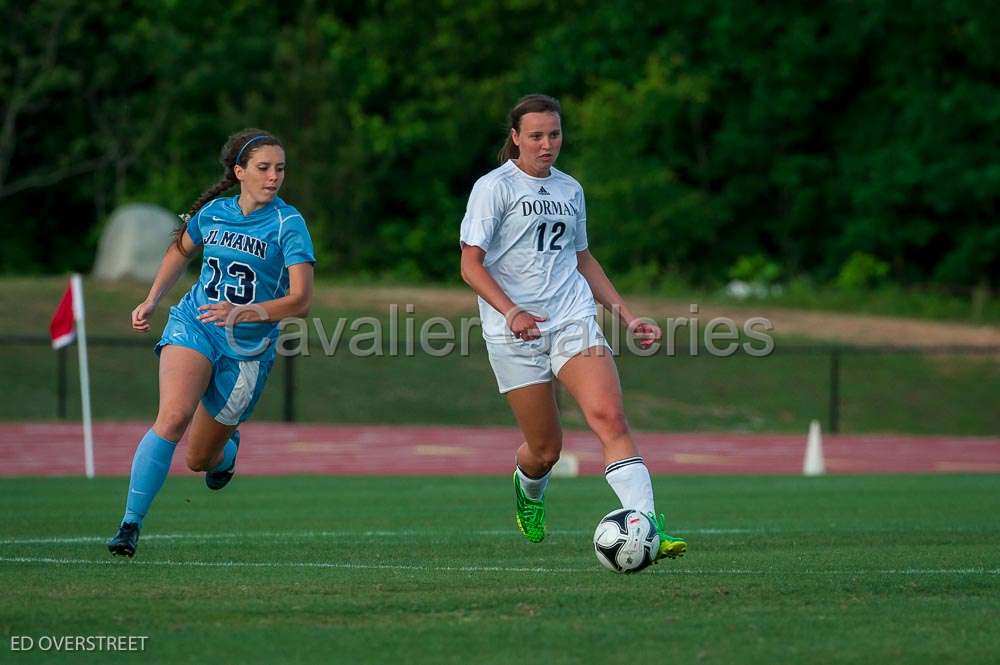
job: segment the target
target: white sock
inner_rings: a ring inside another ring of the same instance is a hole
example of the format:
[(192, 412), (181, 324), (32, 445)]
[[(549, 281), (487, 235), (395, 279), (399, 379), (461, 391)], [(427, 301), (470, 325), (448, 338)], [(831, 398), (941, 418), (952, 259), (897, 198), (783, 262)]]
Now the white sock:
[(551, 470), (540, 478), (529, 478), (518, 465), (516, 470), (522, 490), (527, 497), (533, 499), (541, 499), (551, 476)]
[(642, 457), (636, 456), (617, 461), (607, 465), (605, 473), (606, 479), (620, 500), (623, 508), (629, 508), (638, 510), (644, 513), (654, 512), (654, 501), (650, 475)]

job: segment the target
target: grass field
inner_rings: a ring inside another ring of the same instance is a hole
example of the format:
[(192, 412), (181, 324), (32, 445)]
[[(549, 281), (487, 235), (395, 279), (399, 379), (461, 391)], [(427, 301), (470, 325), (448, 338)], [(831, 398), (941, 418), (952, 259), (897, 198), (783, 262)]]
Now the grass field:
[[(596, 519), (617, 504), (602, 478), (557, 479), (549, 490), (550, 535), (540, 546), (526, 543), (513, 528), (507, 478), (238, 478), (224, 493), (209, 493), (197, 479), (172, 478), (153, 507), (135, 561), (110, 560), (100, 543), (114, 530), (126, 479), (0, 479), (0, 631), (5, 635), (149, 635), (143, 662), (530, 663), (678, 662), (993, 663), (1000, 652), (1000, 476), (744, 477), (656, 477), (654, 484), (672, 530), (689, 538), (690, 555), (634, 576), (617, 576), (598, 566), (589, 544)], [(16, 662), (61, 661), (69, 656), (38, 653), (12, 655)], [(106, 662), (108, 654), (74, 653), (72, 662)]]
[[(721, 359), (707, 354), (640, 357), (624, 353), (618, 359), (629, 419), (638, 430), (802, 432), (813, 418), (825, 419), (829, 409), (830, 353), (791, 353), (786, 347), (815, 340), (778, 336), (774, 355), (757, 359), (743, 354)], [(467, 357), (456, 353), (440, 358), (418, 352), (413, 357), (357, 357), (346, 352), (346, 342), (335, 356), (326, 357), (313, 338), (310, 357), (296, 359), (297, 419), (310, 422), (487, 425), (513, 425), (509, 409), (498, 395), (479, 333), (475, 330)], [(995, 356), (896, 354), (865, 353), (844, 355), (841, 362), (841, 430), (850, 433), (891, 432), (918, 434), (994, 435), (1000, 431), (1000, 412), (995, 407), (1000, 387), (1000, 364)], [(155, 333), (140, 347), (92, 346), (90, 356), (94, 418), (108, 420), (153, 418), (156, 401), (156, 360), (151, 351)], [(0, 376), (17, 378), (15, 388), (0, 404), (0, 420), (53, 419), (56, 413), (56, 355), (47, 346), (0, 346)], [(6, 280), (0, 305), (23, 314), (0, 321), (0, 334), (41, 334), (64, 285), (62, 280)], [(128, 328), (128, 313), (142, 294), (142, 285), (124, 282), (91, 285), (89, 306), (89, 334), (139, 340)], [(363, 289), (320, 288), (313, 314), (324, 320), (329, 333), (338, 317), (371, 316), (386, 318), (385, 302), (370, 300)], [(471, 294), (413, 289), (399, 293), (399, 302), (419, 302), (418, 321), (437, 313), (454, 319), (474, 309)], [(259, 420), (281, 420), (283, 371), (279, 363), (254, 417)], [(78, 418), (79, 404), (75, 352), (68, 354), (69, 418)], [(584, 427), (583, 418), (567, 398), (563, 422), (570, 428)], [(152, 327), (158, 332), (166, 319), (166, 306), (157, 313)], [(687, 348), (682, 335), (677, 348)], [(167, 300), (179, 298), (179, 288)]]

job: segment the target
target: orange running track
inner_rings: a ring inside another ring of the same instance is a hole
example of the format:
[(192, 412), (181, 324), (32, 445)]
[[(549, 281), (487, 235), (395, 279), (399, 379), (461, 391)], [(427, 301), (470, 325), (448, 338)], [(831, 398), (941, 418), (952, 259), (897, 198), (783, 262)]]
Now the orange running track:
[[(351, 475), (488, 475), (509, 473), (513, 466), (513, 453), (521, 438), (515, 429), (491, 427), (391, 426), (249, 423), (243, 426), (238, 472), (247, 475), (314, 474)], [(806, 435), (700, 433), (638, 433), (634, 436), (650, 470), (662, 474), (801, 474)], [(828, 474), (877, 473), (1000, 473), (1000, 437), (969, 437), (871, 435), (867, 436), (826, 435), (823, 442)], [(80, 424), (47, 423), (0, 424), (0, 476), (56, 476), (84, 474), (82, 430)], [(150, 425), (146, 423), (115, 423), (94, 424), (96, 474), (103, 476), (127, 476), (136, 444)], [(599, 441), (589, 432), (565, 432), (564, 452), (576, 455), (582, 476), (603, 473), (603, 462)], [(187, 473), (182, 449), (174, 458), (172, 472)]]

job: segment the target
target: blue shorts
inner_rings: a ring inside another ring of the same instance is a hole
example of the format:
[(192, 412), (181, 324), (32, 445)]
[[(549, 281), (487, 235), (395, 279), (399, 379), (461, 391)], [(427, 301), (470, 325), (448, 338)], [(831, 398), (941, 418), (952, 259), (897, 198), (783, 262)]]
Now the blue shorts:
[(177, 307), (172, 307), (167, 323), (155, 350), (158, 356), (164, 346), (175, 345), (192, 349), (204, 355), (212, 363), (212, 375), (207, 388), (201, 399), (201, 404), (215, 420), (225, 425), (238, 425), (250, 417), (262, 393), (274, 360), (274, 353), (266, 354), (262, 360), (239, 360), (222, 354), (213, 344), (203, 328), (206, 324), (191, 318)]

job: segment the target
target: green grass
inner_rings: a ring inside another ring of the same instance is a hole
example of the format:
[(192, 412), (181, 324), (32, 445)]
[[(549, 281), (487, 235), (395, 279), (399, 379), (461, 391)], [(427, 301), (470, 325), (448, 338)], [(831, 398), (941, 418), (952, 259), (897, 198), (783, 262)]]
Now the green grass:
[[(172, 478), (153, 507), (135, 561), (110, 560), (101, 543), (114, 529), (126, 485), (125, 479), (7, 479), (0, 481), (0, 633), (7, 635), (148, 635), (147, 652), (131, 659), (155, 662), (483, 663), (603, 663), (612, 660), (695, 663), (798, 662), (849, 663), (989, 663), (1000, 650), (1000, 525), (1000, 476), (867, 476), (859, 477), (658, 477), (653, 480), (670, 529), (689, 538), (689, 556), (633, 576), (617, 576), (598, 566), (589, 536), (598, 518), (617, 504), (601, 478), (557, 479), (549, 488), (550, 535), (540, 546), (524, 542), (514, 527), (508, 478), (238, 478), (224, 493), (209, 493), (198, 478)], [(18, 662), (61, 661), (68, 655), (16, 654)], [(106, 662), (108, 654), (75, 653), (73, 662)]]
[(855, 291), (839, 289), (830, 286), (820, 287), (807, 281), (791, 283), (778, 299), (778, 304), (788, 307), (919, 318), (957, 323), (1000, 324), (1000, 300), (993, 294), (969, 292), (961, 297), (943, 289), (923, 288), (905, 288), (898, 286), (888, 285), (866, 291)]
[[(825, 351), (803, 354), (782, 349), (809, 341), (778, 336), (774, 355), (758, 359), (741, 354), (726, 358), (715, 358), (702, 349), (697, 357), (689, 357), (684, 336), (677, 341), (678, 355), (670, 358), (664, 352), (645, 358), (623, 353), (618, 360), (631, 425), (640, 430), (804, 432), (812, 418), (826, 421), (829, 412), (830, 355)], [(346, 341), (332, 358), (324, 355), (315, 334), (310, 336), (310, 357), (296, 359), (296, 414), (299, 420), (316, 422), (484, 425), (514, 425), (506, 402), (496, 392), (495, 383), (478, 330), (472, 331), (469, 356), (454, 353), (441, 359), (419, 352), (414, 357), (356, 357), (347, 352)], [(1000, 388), (1000, 364), (995, 356), (896, 354), (865, 353), (842, 357), (840, 430), (852, 433), (892, 432), (918, 434), (993, 435), (1000, 431), (1000, 412), (994, 407)], [(89, 283), (88, 322), (90, 334), (145, 341), (145, 347), (91, 346), (90, 358), (94, 417), (101, 420), (153, 419), (157, 398), (156, 361), (150, 350), (166, 318), (168, 306), (159, 309), (153, 322), (154, 333), (141, 338), (130, 331), (127, 314), (144, 293), (144, 286), (130, 282)], [(53, 419), (56, 414), (56, 355), (46, 346), (0, 346), (0, 376), (9, 398), (0, 402), (0, 420)], [(5, 280), (1, 306), (21, 314), (0, 321), (0, 334), (42, 333), (64, 285), (62, 280)], [(312, 314), (323, 320), (328, 335), (339, 317), (387, 316), (384, 302), (367, 300), (364, 289), (320, 288)], [(438, 303), (422, 303), (417, 311), (416, 329), (426, 317), (440, 312), (454, 321), (464, 312), (474, 312), (473, 296), (446, 292)], [(258, 420), (280, 420), (283, 416), (283, 364), (279, 361), (254, 417)], [(68, 353), (69, 418), (79, 416), (75, 347)], [(563, 399), (565, 426), (580, 429), (586, 425), (570, 399)], [(412, 288), (399, 299), (426, 297), (427, 292)], [(182, 284), (164, 302), (174, 302), (180, 295)]]
[(869, 314), (946, 321), (953, 323), (990, 324), (1000, 323), (1000, 297), (981, 288), (962, 290), (930, 286), (906, 287), (888, 284), (866, 289), (844, 289), (831, 284), (821, 284), (807, 278), (796, 278), (780, 284), (776, 291), (764, 297), (751, 297), (740, 299), (727, 295), (723, 283), (712, 286), (693, 286), (685, 279), (640, 267), (619, 277), (614, 281), (622, 292), (632, 292), (707, 304), (760, 305), (856, 314)]

